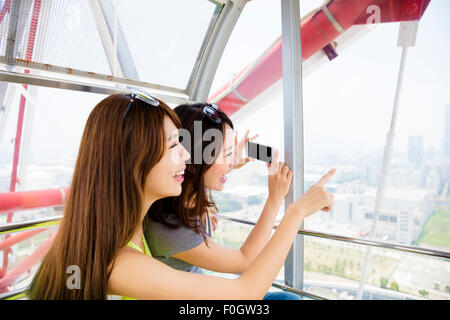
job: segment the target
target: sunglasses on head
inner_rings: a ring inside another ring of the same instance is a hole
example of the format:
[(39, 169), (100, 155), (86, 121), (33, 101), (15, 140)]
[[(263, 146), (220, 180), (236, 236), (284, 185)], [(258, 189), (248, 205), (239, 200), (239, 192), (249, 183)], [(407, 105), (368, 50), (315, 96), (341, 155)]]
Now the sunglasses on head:
[(219, 108), (215, 103), (211, 103), (203, 107), (201, 121), (205, 116), (207, 117), (212, 121), (217, 124), (220, 124), (222, 121), (219, 115), (218, 110), (219, 112)]
[(153, 107), (157, 107), (161, 103), (149, 94), (143, 91), (139, 90), (133, 90), (130, 94), (131, 98), (129, 102), (126, 110), (124, 113), (123, 120), (126, 116), (132, 104), (135, 100), (136, 99), (140, 100)]

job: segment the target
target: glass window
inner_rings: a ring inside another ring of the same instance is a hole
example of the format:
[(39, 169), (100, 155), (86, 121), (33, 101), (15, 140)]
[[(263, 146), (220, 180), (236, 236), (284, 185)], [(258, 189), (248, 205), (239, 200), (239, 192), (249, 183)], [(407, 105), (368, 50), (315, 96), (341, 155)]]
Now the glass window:
[[(379, 300), (414, 300), (420, 298), (449, 300), (450, 292), (446, 287), (450, 285), (448, 266), (448, 261), (444, 259), (414, 254), (383, 248), (373, 248), (367, 274), (365, 289), (362, 295), (362, 299)], [(366, 246), (316, 237), (305, 236), (304, 259), (304, 290), (330, 299), (349, 300), (356, 299), (358, 291), (360, 278), (363, 270)]]
[[(397, 227), (385, 228), (384, 221), (399, 222), (401, 227), (413, 230), (408, 244), (429, 247), (439, 247), (447, 251), (450, 247), (449, 229), (436, 226), (448, 226), (450, 201), (448, 186), (450, 170), (444, 142), (450, 133), (450, 94), (447, 89), (450, 85), (450, 65), (447, 58), (450, 54), (450, 41), (434, 41), (436, 34), (442, 39), (449, 39), (450, 23), (438, 24), (444, 11), (449, 9), (447, 1), (435, 1), (430, 3), (419, 23), (415, 46), (408, 49), (398, 109), (393, 152), (391, 157), (385, 194), (380, 206), (377, 222), (369, 212), (374, 212), (386, 143), (386, 136), (389, 132), (399, 71), (402, 48), (397, 46), (399, 23), (380, 24), (340, 53), (337, 58), (324, 64), (306, 76), (304, 82), (305, 188), (314, 180), (312, 174), (321, 175), (331, 168), (337, 167), (336, 173), (329, 183), (336, 193), (335, 202), (335, 215), (313, 215), (305, 221), (305, 228), (336, 234), (356, 236), (362, 232), (370, 232), (373, 223), (377, 223), (376, 234), (379, 241), (384, 238), (397, 239)], [(352, 220), (338, 219), (339, 216), (348, 215), (347, 209), (349, 200), (340, 194), (355, 197)]]
[[(19, 179), (20, 183), (16, 185), (16, 190), (39, 190), (63, 187), (67, 187), (70, 185), (79, 145), (84, 127), (90, 112), (98, 102), (103, 99), (105, 95), (39, 87), (28, 86), (30, 95), (34, 97), (32, 101), (27, 100), (25, 107), (25, 113), (20, 155), (20, 164)], [(5, 129), (0, 145), (0, 192), (9, 192), (14, 152), (14, 139), (16, 135), (20, 96), (17, 91), (11, 104)], [(17, 87), (16, 83), (8, 86)], [(25, 143), (29, 146), (24, 149)]]
[[(115, 0), (89, 1), (60, 0), (43, 2), (37, 20), (36, 41), (28, 43), (26, 39), (31, 30), (29, 26), (32, 18), (32, 7), (20, 9), (21, 25), (26, 24), (24, 28), (19, 27), (18, 38), (19, 48), (14, 58), (30, 60), (41, 65), (36, 67), (42, 70), (52, 69), (65, 74), (70, 73), (72, 69), (99, 74), (106, 76), (113, 76), (184, 89), (185, 90), (209, 27), (214, 23), (223, 6), (213, 1), (201, 0), (140, 1), (134, 0), (123, 1)], [(1, 38), (5, 40), (9, 18), (8, 13), (0, 24)], [(6, 42), (2, 41), (0, 45), (0, 52), (5, 52)]]
[[(400, 62), (401, 50), (396, 44), (400, 23), (381, 24), (370, 30), (343, 50), (338, 49), (338, 57), (331, 62), (327, 61), (303, 77), (304, 165), (304, 191), (308, 190), (329, 169), (336, 167), (337, 172), (327, 185), (327, 189), (335, 195), (333, 212), (316, 214), (306, 219), (305, 229), (353, 237), (368, 237), (374, 222), (379, 224), (373, 236), (378, 241), (427, 246), (448, 250), (450, 246), (448, 215), (450, 211), (448, 184), (450, 170), (444, 156), (446, 141), (445, 120), (450, 124), (450, 113), (450, 97), (447, 88), (450, 84), (450, 66), (447, 58), (450, 54), (449, 41), (434, 41), (436, 33), (443, 39), (448, 39), (449, 22), (442, 16), (449, 4), (442, 0), (431, 2), (420, 22), (416, 45), (409, 49), (397, 123), (396, 134), (386, 192), (376, 220), (374, 212), (383, 154), (390, 122)], [(354, 246), (331, 240), (305, 237), (303, 269), (306, 289), (319, 294), (328, 287), (336, 298), (344, 299), (355, 295), (364, 266), (364, 256), (368, 246)], [(281, 31), (279, 3), (264, 3), (260, 1), (247, 4), (228, 43), (212, 86), (213, 93), (254, 60), (277, 39)], [(404, 255), (394, 250), (373, 249), (368, 267), (367, 287), (391, 290), (387, 295), (396, 299), (413, 299), (431, 296), (430, 291), (447, 278), (446, 272), (427, 277), (426, 284), (418, 280), (422, 271), (413, 271), (402, 265), (401, 271), (412, 273), (403, 278), (394, 266)], [(261, 127), (259, 142), (274, 141), (278, 143), (283, 141), (283, 122), (279, 117), (283, 110), (282, 85), (271, 93), (263, 94), (247, 105), (252, 112), (239, 114), (237, 126), (242, 130)], [(232, 174), (234, 181), (247, 184), (238, 178), (258, 163), (253, 163)], [(421, 267), (434, 260), (426, 256), (412, 255), (410, 261), (420, 261)], [(352, 291), (333, 290), (329, 284), (342, 281), (342, 288), (353, 287)], [(264, 32), (258, 32), (257, 15), (265, 17)], [(368, 299), (377, 297), (376, 289), (371, 289), (362, 297)], [(311, 1), (309, 10), (302, 10), (302, 15), (324, 3)], [(233, 184), (230, 197), (237, 199), (241, 196)], [(447, 270), (448, 261), (440, 260), (442, 270)], [(332, 250), (328, 254), (316, 248), (320, 246)], [(435, 236), (434, 231), (439, 225), (444, 226)], [(256, 180), (252, 180), (252, 188), (259, 187)], [(447, 297), (444, 289), (439, 299)], [(432, 201), (439, 196), (439, 204)], [(410, 282), (406, 277), (417, 278)], [(436, 21), (446, 21), (443, 26)], [(395, 279), (390, 272), (397, 273)], [(243, 209), (235, 212), (240, 215)]]
[[(34, 231), (29, 237), (10, 247), (10, 251), (6, 273), (11, 275), (11, 271), (22, 263), (36, 250), (41, 246), (56, 232), (58, 227), (55, 226), (47, 229), (42, 229), (38, 231)], [(39, 262), (31, 267), (30, 273), (26, 272), (15, 277), (13, 276), (13, 281), (9, 282), (8, 291), (13, 291), (17, 289), (21, 289), (29, 285), (39, 265)], [(4, 252), (3, 249), (0, 253), (0, 261), (3, 261), (3, 256)], [(0, 242), (4, 240), (5, 236), (0, 236)], [(15, 234), (22, 234), (30, 231), (25, 231)]]
[[(225, 84), (229, 83), (231, 78), (256, 59), (278, 39), (281, 35), (281, 6), (279, 1), (251, 1), (247, 2), (234, 28), (219, 64), (211, 89), (212, 94)], [(323, 4), (323, 0), (311, 0), (307, 1), (300, 1), (300, 8), (301, 16), (304, 17), (310, 12)], [(283, 134), (282, 130), (280, 133), (273, 134)], [(278, 91), (278, 95), (283, 94)], [(281, 109), (282, 104), (278, 105)]]
[(152, 83), (156, 83), (184, 89), (187, 85), (209, 27), (215, 20), (223, 7), (213, 1), (203, 0), (186, 1), (182, 0), (172, 0), (168, 1), (124, 1), (113, 2), (118, 12), (118, 19), (123, 29), (140, 80)]

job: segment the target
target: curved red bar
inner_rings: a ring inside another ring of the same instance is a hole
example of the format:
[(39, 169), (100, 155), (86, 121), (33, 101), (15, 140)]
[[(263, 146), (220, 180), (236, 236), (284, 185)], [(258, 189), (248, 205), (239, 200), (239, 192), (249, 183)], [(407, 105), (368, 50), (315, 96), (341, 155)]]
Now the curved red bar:
[(59, 189), (54, 189), (31, 191), (16, 192), (0, 193), (0, 213), (4, 212), (8, 212), (39, 208), (50, 207), (61, 205), (63, 205), (63, 192), (66, 199), (69, 192), (69, 188), (61, 188)]
[[(376, 5), (380, 8), (380, 22), (408, 21), (420, 19), (431, 0), (333, 0), (328, 3), (327, 8), (344, 31), (356, 24), (366, 24), (372, 13), (368, 10), (369, 6)], [(273, 46), (236, 89), (245, 98), (250, 101), (267, 89), (282, 78), (282, 45), (280, 40)], [(340, 33), (321, 9), (301, 23), (302, 50), (302, 60), (306, 60), (337, 38)], [(248, 103), (243, 101), (232, 92), (216, 102), (229, 116)], [(230, 84), (228, 82), (208, 98), (208, 102), (214, 99), (230, 88)], [(234, 83), (247, 68), (246, 67), (233, 78)]]

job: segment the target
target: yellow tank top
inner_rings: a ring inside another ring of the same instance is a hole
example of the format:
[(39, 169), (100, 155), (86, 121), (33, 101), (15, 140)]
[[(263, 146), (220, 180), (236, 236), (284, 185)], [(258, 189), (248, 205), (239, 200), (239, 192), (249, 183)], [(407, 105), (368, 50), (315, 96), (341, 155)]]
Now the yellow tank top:
[[(127, 245), (128, 246), (139, 251), (140, 252), (150, 257), (152, 257), (151, 253), (145, 238), (143, 234), (142, 239), (144, 247), (144, 251), (137, 245), (131, 241), (128, 242)], [(122, 300), (137, 300), (134, 298), (124, 296), (123, 295)]]
[(151, 253), (145, 238), (143, 234), (142, 236), (142, 239), (144, 247), (144, 251), (137, 245), (131, 241), (128, 242), (127, 245), (128, 246), (139, 251), (139, 252), (143, 253), (148, 256), (151, 257), (152, 257)]

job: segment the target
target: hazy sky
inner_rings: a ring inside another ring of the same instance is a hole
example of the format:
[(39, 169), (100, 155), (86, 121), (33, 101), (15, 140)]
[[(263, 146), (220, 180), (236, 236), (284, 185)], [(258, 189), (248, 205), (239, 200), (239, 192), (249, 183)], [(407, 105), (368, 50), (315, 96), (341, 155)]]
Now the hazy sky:
[[(305, 78), (303, 84), (303, 95), (305, 143), (306, 152), (347, 152), (374, 151), (375, 148), (384, 146), (390, 123), (401, 55), (401, 48), (396, 46), (399, 26), (398, 22), (377, 26), (374, 30), (342, 52), (339, 57), (316, 70)], [(415, 47), (409, 49), (405, 71), (404, 81), (398, 114), (396, 148), (406, 149), (408, 135), (424, 135), (425, 148), (432, 146), (439, 149), (444, 130), (444, 106), (450, 103), (450, 64), (448, 60), (450, 53), (450, 23), (446, 16), (450, 9), (450, 2), (445, 0), (432, 0), (420, 23)], [(271, 43), (281, 32), (279, 5), (278, 1), (262, 1), (250, 1), (243, 13), (229, 42), (216, 76), (212, 92), (218, 87), (231, 78), (231, 70), (236, 73)], [(241, 127), (252, 127), (259, 132), (262, 141), (269, 143), (282, 142), (282, 91), (279, 96), (265, 106), (263, 111), (243, 122)], [(301, 1), (302, 16), (323, 1)], [(266, 22), (261, 24), (254, 23), (258, 19)], [(268, 125), (275, 128), (267, 130)]]
[[(396, 46), (399, 23), (380, 25), (363, 38), (341, 53), (339, 57), (321, 67), (305, 78), (303, 83), (305, 147), (306, 152), (325, 153), (351, 153), (364, 151), (371, 152), (384, 145), (390, 122), (401, 52), (401, 48)], [(406, 149), (407, 135), (424, 135), (425, 149), (429, 146), (439, 147), (444, 130), (444, 106), (450, 103), (450, 64), (448, 60), (450, 53), (450, 22), (447, 15), (450, 11), (450, 2), (446, 0), (432, 0), (420, 24), (415, 48), (409, 50), (402, 96), (400, 100), (396, 146)], [(40, 88), (37, 97), (38, 107), (35, 111), (31, 147), (34, 160), (76, 154), (84, 124), (91, 109), (103, 96), (98, 95), (52, 89)], [(216, 75), (211, 92), (230, 80), (233, 74), (238, 72), (272, 43), (281, 34), (280, 2), (271, 0), (252, 0), (246, 6), (229, 41)], [(247, 127), (260, 134), (259, 142), (281, 146), (283, 137), (282, 120), (282, 91), (278, 96), (261, 108), (261, 112), (237, 125), (242, 134)], [(13, 146), (9, 141), (15, 136), (18, 100), (15, 101), (0, 147), (1, 161), (12, 159)], [(176, 33), (182, 15), (189, 16), (188, 7), (182, 7), (174, 17), (173, 24), (169, 23), (171, 17), (157, 18), (166, 22), (161, 30)], [(322, 4), (323, 0), (301, 1), (301, 16)], [(148, 42), (148, 51), (160, 56), (165, 52), (159, 42), (164, 38)], [(135, 33), (130, 39), (146, 38), (144, 33)], [(167, 50), (174, 53), (173, 41), (169, 41)], [(172, 63), (171, 72), (175, 72), (176, 63)], [(161, 31), (147, 30), (152, 35)], [(181, 20), (183, 26), (187, 20)]]

